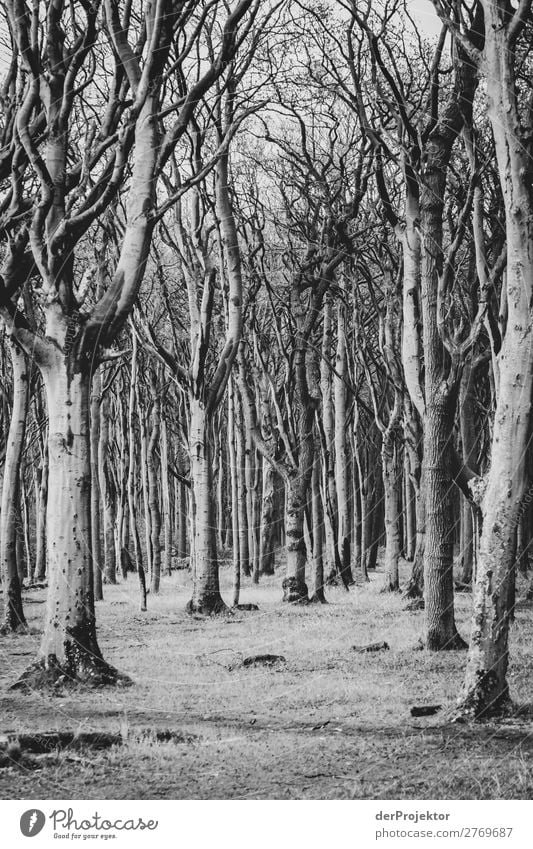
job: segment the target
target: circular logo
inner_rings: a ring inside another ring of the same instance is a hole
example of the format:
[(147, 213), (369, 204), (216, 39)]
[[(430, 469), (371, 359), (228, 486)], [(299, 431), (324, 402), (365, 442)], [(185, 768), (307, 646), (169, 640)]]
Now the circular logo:
[(27, 837), (33, 837), (40, 833), (45, 824), (46, 818), (44, 813), (37, 809), (30, 809), (23, 813), (20, 819), (20, 829), (23, 835)]

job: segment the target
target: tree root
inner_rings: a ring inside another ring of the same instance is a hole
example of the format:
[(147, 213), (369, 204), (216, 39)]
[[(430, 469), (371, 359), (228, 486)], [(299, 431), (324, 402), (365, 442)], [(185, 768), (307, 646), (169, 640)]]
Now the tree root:
[(409, 603), (405, 605), (404, 610), (406, 610), (410, 613), (416, 613), (417, 610), (425, 610), (426, 604), (423, 598), (414, 598)]
[(325, 581), (326, 585), (334, 587), (339, 585), (340, 579), (336, 571), (332, 570), (327, 577)]
[(476, 670), (475, 675), (475, 681), (464, 686), (455, 706), (450, 709), (447, 714), (448, 719), (455, 722), (512, 717), (520, 713), (520, 709), (513, 703), (509, 695), (508, 686), (502, 687), (494, 670)]
[(503, 719), (515, 717), (520, 715), (520, 710), (512, 701), (509, 697), (496, 700), (494, 704), (485, 705), (479, 696), (468, 696), (452, 708), (446, 712), (445, 716), (447, 721), (452, 722), (467, 722), (482, 721), (494, 719)]
[(468, 649), (468, 645), (464, 639), (460, 635), (456, 630), (454, 636), (444, 642), (440, 639), (426, 639), (425, 644), (426, 649), (436, 652), (439, 651), (462, 651)]
[(108, 686), (128, 686), (134, 683), (127, 675), (120, 672), (101, 658), (82, 649), (72, 653), (64, 663), (60, 663), (54, 655), (37, 661), (29, 667), (25, 671), (10, 689), (29, 693), (36, 690), (66, 688), (82, 685), (93, 688)]
[(413, 612), (425, 609), (425, 603), (423, 598), (414, 598), (405, 605), (404, 610), (409, 612)]
[(309, 604), (329, 604), (324, 594), (324, 590), (321, 588), (315, 591), (313, 595), (309, 599)]
[(355, 576), (355, 587), (362, 587), (369, 583), (370, 583), (370, 579), (368, 575), (360, 569), (357, 569)]
[(298, 582), (296, 578), (290, 577), (282, 580), (283, 597), (282, 601), (285, 603), (297, 604), (301, 604), (305, 605), (309, 603), (308, 589), (306, 584), (303, 582)]
[(206, 616), (214, 616), (231, 614), (231, 609), (225, 603), (218, 592), (204, 596), (198, 601), (191, 599), (186, 606), (186, 612), (190, 614), (198, 614)]
[(393, 593), (400, 593), (400, 589), (399, 584), (395, 586), (388, 581), (379, 589), (380, 594)]
[(402, 595), (406, 600), (410, 600), (423, 599), (423, 590), (417, 582), (411, 578), (408, 582), (403, 591)]

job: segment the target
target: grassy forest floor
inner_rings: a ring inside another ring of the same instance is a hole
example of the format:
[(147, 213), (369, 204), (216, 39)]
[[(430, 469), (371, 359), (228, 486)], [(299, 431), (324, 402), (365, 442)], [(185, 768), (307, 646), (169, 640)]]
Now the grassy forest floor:
[[(401, 598), (379, 592), (384, 576), (375, 572), (368, 586), (347, 592), (339, 588), (328, 588), (328, 606), (289, 607), (281, 603), (280, 574), (243, 590), (241, 601), (259, 603), (260, 610), (205, 620), (193, 619), (183, 611), (190, 594), (190, 575), (183, 570), (163, 579), (161, 595), (148, 597), (148, 613), (138, 613), (138, 590), (135, 575), (117, 586), (105, 586), (105, 601), (97, 604), (100, 645), (106, 659), (131, 676), (136, 685), (127, 688), (24, 695), (8, 688), (34, 657), (40, 635), (1, 637), (0, 732), (87, 731), (121, 732), (126, 742), (102, 751), (70, 747), (38, 757), (26, 758), (0, 769), (0, 799), (145, 799), (460, 798), (531, 798), (533, 793), (533, 722), (518, 719), (474, 725), (446, 724), (438, 716), (415, 720), (410, 714), (411, 705), (451, 704), (462, 681), (465, 652), (434, 654), (414, 649), (423, 631), (423, 612), (406, 612)], [(510, 681), (513, 698), (521, 704), (532, 703), (533, 606), (519, 604), (512, 632)], [(44, 589), (25, 592), (28, 621), (37, 630), (43, 611)], [(272, 667), (241, 665), (246, 656), (266, 653), (283, 655), (287, 660)], [(457, 596), (457, 617), (461, 633), (467, 638), (471, 595)], [(391, 650), (360, 655), (351, 647), (386, 640)], [(170, 730), (181, 733), (183, 738), (162, 743), (144, 732)], [(222, 586), (229, 599), (230, 571), (222, 571)]]

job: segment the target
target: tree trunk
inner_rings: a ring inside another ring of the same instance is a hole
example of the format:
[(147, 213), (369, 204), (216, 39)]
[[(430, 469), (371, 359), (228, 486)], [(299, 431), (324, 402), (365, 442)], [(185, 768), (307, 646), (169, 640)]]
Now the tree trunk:
[(98, 455), (99, 481), (100, 489), (103, 499), (104, 549), (104, 580), (106, 584), (116, 584), (116, 560), (114, 522), (114, 505), (115, 495), (110, 472), (108, 465), (110, 461), (109, 454), (109, 427), (110, 415), (109, 404), (109, 388), (101, 399), (100, 408), (100, 435)]
[(237, 606), (239, 602), (241, 578), (240, 565), (239, 542), (238, 497), (237, 464), (235, 447), (236, 397), (234, 380), (230, 377), (228, 388), (228, 450), (231, 491), (231, 507), (233, 547), (232, 551), (233, 573), (233, 606)]
[(424, 577), (425, 534), (426, 522), (426, 506), (425, 491), (422, 481), (422, 467), (419, 450), (422, 439), (422, 430), (416, 418), (417, 426), (412, 432), (415, 438), (413, 442), (405, 444), (409, 454), (410, 476), (415, 492), (416, 536), (414, 559), (411, 575), (404, 591), (404, 595), (406, 599), (423, 601)]
[(326, 544), (325, 549), (327, 574), (332, 580), (341, 570), (341, 563), (337, 547), (338, 523), (337, 496), (335, 474), (335, 417), (332, 390), (332, 379), (330, 362), (332, 355), (333, 334), (331, 297), (327, 297), (324, 306), (323, 331), (322, 342), (322, 354), (320, 362), (320, 383), (322, 403), (322, 415), (321, 419), (322, 437), (321, 442), (324, 472), (323, 477), (324, 481), (325, 529)]
[(240, 410), (239, 405), (235, 405), (235, 421), (236, 461), (238, 496), (238, 518), (239, 540), (238, 545), (241, 575), (250, 575), (250, 558), (248, 524), (246, 476), (245, 438), (243, 417)]
[(353, 583), (353, 578), (350, 565), (351, 555), (349, 492), (349, 468), (347, 442), (346, 388), (345, 383), (347, 372), (347, 357), (345, 327), (345, 308), (342, 300), (346, 293), (342, 293), (338, 305), (338, 325), (336, 361), (336, 371), (333, 379), (335, 406), (335, 473), (338, 516), (338, 533), (337, 542), (341, 573), (341, 578), (346, 586)]
[(144, 536), (147, 570), (150, 581), (152, 576), (153, 568), (151, 541), (151, 518), (149, 506), (149, 490), (147, 464), (147, 444), (146, 421), (143, 413), (140, 417), (139, 425), (140, 431), (140, 447), (142, 495), (145, 534)]
[(191, 401), (191, 413), (189, 437), (189, 445), (191, 464), (192, 504), (194, 524), (194, 543), (192, 547), (193, 564), (193, 589), (192, 598), (187, 607), (188, 611), (209, 614), (217, 614), (228, 610), (220, 595), (219, 580), (219, 572), (214, 525), (211, 446), (209, 440), (209, 426), (203, 401), (194, 397)]
[(212, 433), (214, 448), (214, 455), (215, 463), (213, 471), (213, 477), (216, 482), (216, 522), (215, 520), (217, 549), (222, 552), (225, 541), (224, 537), (225, 523), (224, 494), (224, 471), (225, 467), (224, 454), (224, 448), (221, 436), (221, 430), (223, 425), (223, 421), (221, 415), (215, 415), (213, 422), (213, 429)]
[(46, 432), (45, 434), (45, 443), (43, 447), (40, 472), (39, 489), (39, 495), (36, 522), (36, 552), (35, 567), (33, 576), (33, 580), (37, 582), (43, 581), (46, 576), (46, 520), (48, 489), (48, 442)]
[(160, 442), (161, 458), (162, 503), (163, 507), (164, 545), (164, 562), (163, 566), (164, 574), (170, 577), (172, 570), (172, 524), (170, 492), (168, 468), (168, 439), (167, 424), (165, 419), (160, 410), (161, 420), (161, 438)]
[(477, 717), (500, 713), (507, 709), (510, 699), (507, 679), (509, 614), (509, 583), (514, 561), (513, 543), (522, 502), (527, 484), (525, 457), (530, 430), (533, 377), (531, 305), (533, 285), (533, 201), (528, 180), (530, 169), (527, 143), (524, 139), (518, 112), (516, 83), (514, 75), (514, 53), (507, 39), (507, 28), (501, 25), (499, 3), (484, 0), (486, 38), (484, 60), (489, 108), (506, 217), (507, 257), (507, 326), (499, 357), (499, 391), (494, 423), (491, 459), (482, 506), (483, 517), (474, 597), (470, 646), (463, 690), (460, 695), (458, 711)]
[(243, 572), (248, 576), (253, 575), (254, 551), (255, 544), (254, 535), (254, 456), (253, 447), (250, 436), (245, 426), (244, 418), (241, 415), (240, 422), (243, 429), (244, 449), (244, 462), (245, 498), (246, 522), (248, 537), (248, 558), (247, 571)]
[(358, 499), (358, 516), (359, 526), (356, 530), (358, 540), (359, 552), (359, 558), (356, 564), (356, 582), (360, 584), (364, 584), (369, 581), (367, 569), (367, 521), (368, 497), (367, 477), (365, 473), (365, 457), (367, 450), (360, 442), (358, 436), (358, 417), (356, 413), (353, 429), (353, 454), (357, 479), (356, 483)]
[(30, 505), (29, 487), (22, 479), (22, 526), (21, 530), (23, 538), (23, 542), (25, 565), (25, 573), (24, 577), (30, 582), (32, 577), (32, 564), (31, 529), (30, 514), (31, 510)]
[(315, 452), (312, 480), (312, 514), (313, 566), (314, 579), (313, 580), (313, 594), (310, 601), (314, 603), (326, 603), (326, 599), (324, 593), (324, 561), (323, 557), (324, 547), (324, 515), (320, 485), (321, 467), (320, 458), (318, 452)]
[(153, 594), (159, 593), (161, 570), (161, 546), (160, 542), (161, 526), (161, 515), (159, 501), (159, 495), (156, 466), (157, 462), (155, 449), (159, 448), (161, 411), (157, 387), (153, 386), (154, 391), (151, 421), (151, 431), (147, 451), (147, 471), (149, 510), (150, 521), (149, 525), (150, 535), (149, 544), (151, 552), (151, 562), (152, 563), (150, 589)]
[(135, 563), (139, 581), (140, 597), (140, 611), (144, 613), (147, 609), (146, 582), (142, 558), (142, 551), (139, 536), (137, 518), (136, 491), (136, 439), (134, 429), (134, 410), (136, 406), (137, 395), (136, 391), (137, 375), (137, 358), (138, 346), (136, 334), (132, 333), (132, 352), (129, 399), (128, 404), (128, 417), (127, 421), (129, 453), (127, 486), (128, 506), (130, 530), (133, 537)]
[(367, 491), (366, 518), (366, 569), (372, 571), (376, 570), (379, 545), (383, 530), (383, 481), (379, 466), (379, 461), (381, 449), (381, 434), (376, 426), (375, 431), (376, 442), (371, 443), (367, 455), (366, 481), (365, 486)]
[[(122, 576), (125, 580), (132, 564), (129, 552), (129, 519), (127, 501), (127, 483), (128, 471), (127, 467), (128, 451), (127, 433), (128, 429), (127, 411), (125, 400), (125, 384), (124, 377), (122, 377), (121, 386), (117, 393), (117, 400), (119, 412), (117, 418), (116, 426), (118, 430), (119, 448), (119, 456), (117, 474), (118, 483), (115, 543), (115, 549), (120, 558)], [(127, 552), (126, 559), (123, 552)]]
[(93, 377), (90, 404), (90, 423), (91, 431), (90, 435), (91, 451), (91, 524), (92, 536), (91, 545), (93, 556), (93, 576), (95, 601), (103, 601), (101, 519), (100, 506), (101, 494), (99, 480), (99, 465), (100, 410), (102, 381), (100, 374), (97, 370)]
[(263, 457), (261, 514), (260, 527), (260, 573), (264, 575), (270, 575), (274, 574), (274, 548), (275, 480), (275, 473), (270, 463)]
[(426, 647), (433, 651), (457, 649), (466, 646), (456, 630), (454, 611), (453, 556), (453, 519), (451, 497), (450, 448), (452, 436), (453, 418), (451, 388), (444, 379), (448, 359), (438, 330), (437, 300), (439, 269), (442, 262), (442, 218), (449, 149), (437, 133), (425, 171), (421, 197), (423, 243), (422, 260), (422, 304), (424, 336), (425, 394), (423, 479), (426, 504), (426, 526), (424, 572), (424, 591), (426, 618)]
[(383, 589), (387, 591), (398, 592), (399, 587), (400, 529), (399, 525), (400, 511), (400, 491), (401, 481), (400, 468), (398, 460), (398, 449), (394, 439), (390, 434), (386, 434), (383, 439), (381, 452), (383, 473), (385, 526), (386, 542), (384, 564), (386, 579)]
[(311, 396), (309, 388), (317, 379), (316, 360), (312, 351), (309, 359), (304, 330), (306, 312), (297, 287), (291, 293), (297, 330), (297, 344), (294, 362), (296, 378), (294, 395), (292, 399), (292, 410), (296, 424), (296, 442), (297, 450), (292, 457), (294, 465), (287, 478), (286, 493), (286, 515), (285, 532), (287, 561), (286, 576), (282, 583), (284, 603), (308, 603), (308, 590), (305, 579), (305, 572), (307, 553), (304, 537), (304, 518), (308, 505), (308, 499), (314, 462), (315, 444), (313, 425), (318, 399)]
[(431, 651), (452, 650), (467, 647), (455, 627), (454, 606), (453, 559), (453, 519), (450, 492), (451, 486), (449, 472), (449, 441), (451, 437), (451, 423), (447, 399), (440, 399), (427, 393), (428, 400), (425, 426), (423, 479), (425, 491), (426, 509), (425, 559), (424, 564), (424, 594), (426, 617), (426, 647)]
[(352, 521), (353, 529), (353, 554), (352, 559), (355, 582), (361, 584), (366, 582), (368, 578), (367, 574), (363, 572), (362, 543), (362, 505), (359, 472), (359, 465), (355, 453), (355, 439), (352, 433), (352, 477), (353, 499), (353, 517)]
[(78, 681), (94, 686), (128, 680), (104, 661), (97, 641), (94, 605), (91, 542), (91, 485), (89, 409), (90, 375), (62, 354), (51, 352), (43, 373), (46, 388), (49, 416), (49, 484), (47, 518), (47, 540), (48, 592), (43, 635), (36, 663), (27, 670), (15, 686), (33, 689), (42, 685)]
[(415, 491), (410, 476), (410, 470), (409, 453), (406, 447), (404, 451), (404, 523), (405, 530), (404, 537), (404, 556), (406, 561), (411, 562), (414, 560), (414, 556), (416, 543), (416, 522)]
[[(463, 461), (474, 473), (478, 474), (478, 467), (476, 453), (478, 441), (475, 422), (475, 407), (472, 384), (473, 376), (471, 364), (467, 364), (463, 371), (459, 399), (460, 425)], [(472, 504), (462, 495), (461, 544), (459, 574), (461, 582), (466, 585), (472, 583), (474, 553), (474, 545), (478, 543), (474, 541), (474, 528)]]
[(254, 583), (258, 584), (260, 573), (260, 538), (261, 516), (262, 470), (262, 464), (261, 459), (256, 450), (250, 434), (250, 441), (251, 447), (254, 457), (254, 476), (252, 486), (252, 515), (251, 519), (252, 529), (253, 551), (253, 565), (252, 574)]
[(188, 514), (187, 503), (187, 487), (182, 481), (178, 481), (176, 491), (178, 496), (176, 506), (177, 530), (177, 555), (180, 560), (184, 560), (187, 556), (188, 549), (187, 544), (187, 518)]
[(295, 475), (287, 481), (286, 496), (286, 519), (285, 526), (287, 563), (286, 568), (286, 576), (282, 583), (283, 593), (283, 601), (290, 603), (308, 603), (308, 590), (305, 579), (305, 573), (307, 554), (304, 537), (305, 493), (303, 475)]
[(26, 631), (27, 627), (22, 604), (21, 585), (17, 560), (17, 533), (18, 515), (21, 492), (20, 473), (29, 397), (29, 376), (26, 356), (13, 339), (8, 335), (6, 339), (11, 355), (13, 378), (13, 404), (6, 444), (0, 520), (0, 564), (4, 595), (4, 612), (2, 632)]
[[(267, 457), (261, 456), (262, 469), (261, 474), (261, 500), (259, 512), (259, 575), (274, 575), (274, 550), (276, 539), (276, 473), (274, 467)], [(270, 403), (266, 381), (264, 376), (259, 381), (259, 391), (258, 396), (261, 407), (260, 420), (261, 437), (268, 443), (272, 436), (272, 423)]]

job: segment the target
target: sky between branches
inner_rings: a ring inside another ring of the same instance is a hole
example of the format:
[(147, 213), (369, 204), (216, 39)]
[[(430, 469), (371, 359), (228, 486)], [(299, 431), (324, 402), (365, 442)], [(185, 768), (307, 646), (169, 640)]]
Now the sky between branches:
[(412, 13), (413, 17), (424, 31), (429, 35), (438, 35), (441, 28), (441, 23), (436, 14), (431, 0), (410, 0), (409, 5), (412, 9)]

